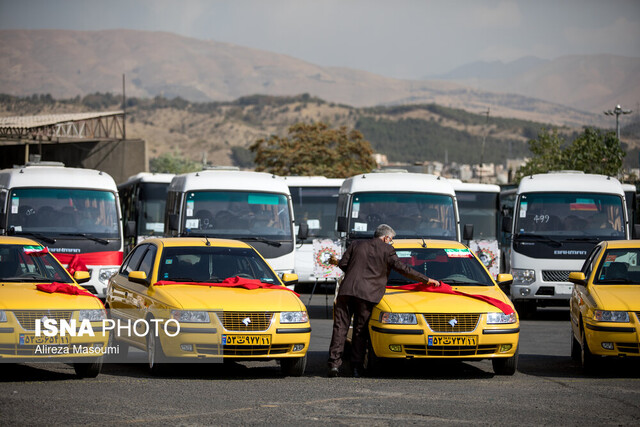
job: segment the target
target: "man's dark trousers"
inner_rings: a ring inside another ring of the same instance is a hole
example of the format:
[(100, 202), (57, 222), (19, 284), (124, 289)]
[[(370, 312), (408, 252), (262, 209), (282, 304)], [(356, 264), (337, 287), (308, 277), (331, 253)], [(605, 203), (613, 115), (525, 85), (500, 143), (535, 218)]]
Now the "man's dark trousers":
[(364, 360), (368, 338), (368, 322), (375, 303), (367, 301), (357, 297), (346, 295), (338, 295), (334, 309), (334, 314), (333, 335), (329, 352), (329, 368), (339, 368), (342, 362), (342, 353), (353, 314), (353, 330), (351, 352), (351, 365), (356, 368), (360, 368)]

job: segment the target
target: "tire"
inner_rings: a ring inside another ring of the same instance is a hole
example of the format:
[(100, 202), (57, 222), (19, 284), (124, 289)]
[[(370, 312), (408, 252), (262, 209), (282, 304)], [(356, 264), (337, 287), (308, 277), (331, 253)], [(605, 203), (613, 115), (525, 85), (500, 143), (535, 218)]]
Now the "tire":
[(594, 373), (598, 364), (598, 357), (592, 354), (589, 348), (586, 340), (586, 336), (584, 330), (584, 325), (581, 329), (581, 362), (582, 368), (585, 373)]
[(519, 346), (515, 352), (514, 356), (507, 358), (496, 358), (492, 359), (492, 364), (495, 375), (514, 375), (517, 369), (518, 360), (519, 356)]
[(382, 367), (384, 363), (384, 359), (377, 356), (370, 342), (368, 343), (367, 349), (365, 353), (363, 364), (364, 372), (367, 376), (372, 376), (379, 375), (382, 370)]
[(154, 376), (162, 374), (165, 369), (166, 365), (165, 366), (166, 359), (162, 349), (161, 343), (159, 337), (155, 337), (150, 332), (147, 337), (147, 356), (148, 360), (149, 372)]
[(576, 339), (573, 332), (573, 328), (571, 328), (571, 356), (572, 360), (577, 361), (575, 362), (581, 361), (581, 353), (582, 351), (580, 342)]
[(103, 363), (102, 357), (98, 357), (87, 363), (73, 363), (74, 370), (76, 374), (79, 378), (93, 378), (97, 377), (101, 370)]
[(518, 314), (521, 319), (529, 319), (533, 318), (535, 314), (537, 309), (534, 301), (520, 301), (518, 300), (513, 302), (516, 310)]
[(303, 357), (295, 358), (280, 359), (281, 371), (284, 376), (290, 376), (299, 377), (303, 375), (306, 367), (307, 361), (307, 356), (306, 353)]

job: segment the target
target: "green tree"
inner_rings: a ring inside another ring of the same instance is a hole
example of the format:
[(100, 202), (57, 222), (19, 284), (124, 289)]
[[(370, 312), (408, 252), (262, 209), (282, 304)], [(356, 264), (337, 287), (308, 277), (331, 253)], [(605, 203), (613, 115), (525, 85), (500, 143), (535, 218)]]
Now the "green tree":
[(623, 160), (626, 154), (621, 147), (620, 143), (613, 132), (609, 132), (602, 134), (599, 129), (585, 128), (583, 132), (569, 144), (559, 135), (557, 129), (550, 132), (543, 128), (538, 135), (538, 139), (529, 140), (529, 147), (534, 156), (522, 167), (518, 171), (516, 175), (516, 181), (520, 181), (522, 177), (538, 173), (544, 173), (554, 170), (576, 170), (591, 173), (612, 176), (618, 176), (622, 170)]
[(294, 175), (307, 176), (318, 175), (329, 177), (342, 178), (371, 171), (376, 165), (372, 157), (373, 151), (370, 144), (359, 131), (349, 130), (344, 126), (337, 129), (332, 129), (326, 124), (321, 122), (312, 124), (298, 123), (289, 128), (287, 137), (281, 137), (273, 135), (266, 139), (260, 139), (250, 146), (250, 150), (255, 154), (256, 170), (268, 172), (283, 176)]
[(202, 169), (200, 164), (184, 158), (176, 153), (166, 153), (150, 160), (150, 171), (156, 173), (168, 173), (179, 174), (198, 171)]

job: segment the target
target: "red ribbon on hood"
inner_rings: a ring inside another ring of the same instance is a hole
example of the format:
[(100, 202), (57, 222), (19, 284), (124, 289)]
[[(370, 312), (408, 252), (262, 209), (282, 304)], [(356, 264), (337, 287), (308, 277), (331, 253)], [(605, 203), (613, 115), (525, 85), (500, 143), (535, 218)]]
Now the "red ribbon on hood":
[(282, 285), (274, 284), (264, 283), (257, 279), (249, 279), (236, 276), (225, 279), (220, 283), (198, 282), (186, 282), (164, 281), (155, 282), (154, 286), (175, 285), (194, 285), (214, 287), (221, 287), (242, 288), (250, 290), (259, 289), (270, 289), (290, 291), (299, 297), (300, 295), (294, 291)]
[(66, 270), (72, 275), (77, 271), (88, 271), (87, 265), (106, 265), (121, 266), (123, 259), (123, 252), (119, 251), (106, 251), (102, 252), (95, 252), (75, 254), (59, 253), (51, 253), (57, 258), (60, 263), (67, 265)]
[(509, 304), (495, 298), (483, 295), (471, 294), (466, 293), (454, 290), (451, 286), (441, 281), (438, 287), (421, 283), (416, 283), (399, 286), (387, 286), (387, 289), (416, 291), (421, 292), (429, 292), (464, 296), (484, 301), (498, 308), (507, 316), (515, 312)]
[(49, 293), (59, 293), (73, 295), (90, 296), (96, 298), (98, 297), (86, 290), (73, 285), (72, 284), (56, 282), (53, 282), (49, 284), (37, 284), (36, 287), (38, 290)]

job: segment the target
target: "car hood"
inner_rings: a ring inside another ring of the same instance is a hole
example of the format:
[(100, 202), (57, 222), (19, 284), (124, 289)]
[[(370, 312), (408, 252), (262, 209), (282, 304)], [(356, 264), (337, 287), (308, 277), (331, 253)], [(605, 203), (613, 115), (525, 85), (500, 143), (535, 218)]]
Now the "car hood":
[(228, 288), (211, 286), (191, 285), (166, 285), (162, 286), (152, 286), (151, 296), (172, 306), (187, 310), (215, 310), (238, 311), (306, 311), (305, 307), (297, 296), (292, 292), (285, 289), (258, 289), (250, 290), (242, 288)]
[(58, 293), (49, 293), (38, 290), (35, 283), (12, 283), (2, 282), (0, 285), (0, 309), (9, 310), (44, 310), (49, 309), (54, 310), (63, 309), (67, 310), (90, 309), (104, 308), (102, 304), (98, 298), (92, 296), (78, 295), (73, 295)]
[(621, 311), (640, 311), (640, 285), (594, 285), (590, 291), (596, 303), (598, 308), (606, 310)]
[[(500, 312), (500, 309), (486, 302), (466, 296), (446, 294), (442, 293), (399, 290), (387, 289), (382, 301), (378, 305), (381, 310), (393, 312), (434, 313), (463, 313), (467, 312), (474, 313)], [(503, 292), (494, 286), (476, 286), (470, 287), (466, 286), (464, 287), (453, 287), (454, 290), (469, 294), (482, 295), (494, 298), (506, 303), (512, 305), (510, 301)]]

